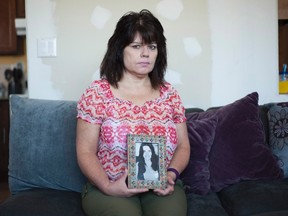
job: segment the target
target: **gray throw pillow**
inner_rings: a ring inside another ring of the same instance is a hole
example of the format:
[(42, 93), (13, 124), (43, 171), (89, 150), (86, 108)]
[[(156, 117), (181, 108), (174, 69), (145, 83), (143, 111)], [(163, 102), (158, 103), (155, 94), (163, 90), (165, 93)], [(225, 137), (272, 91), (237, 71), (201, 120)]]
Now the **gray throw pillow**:
[(10, 189), (13, 194), (17, 193), (21, 191), (33, 188), (48, 188), (80, 192), (86, 180), (79, 169), (76, 158), (76, 102), (72, 101), (50, 100), (30, 99), (12, 95), (10, 98), (10, 108), (11, 112), (10, 129), (9, 182)]
[(285, 178), (286, 177), (288, 177), (288, 102), (285, 102), (281, 103), (276, 103), (272, 104), (268, 112), (269, 126), (269, 144), (271, 148), (273, 153), (277, 156), (279, 166), (283, 169)]

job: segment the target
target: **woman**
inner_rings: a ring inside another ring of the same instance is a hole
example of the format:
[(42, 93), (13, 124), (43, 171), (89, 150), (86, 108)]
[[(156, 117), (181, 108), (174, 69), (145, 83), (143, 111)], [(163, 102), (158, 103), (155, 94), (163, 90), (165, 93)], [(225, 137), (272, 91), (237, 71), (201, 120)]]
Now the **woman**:
[[(168, 83), (164, 79), (167, 62), (166, 41), (163, 28), (158, 19), (148, 10), (143, 10), (138, 13), (130, 12), (121, 17), (112, 36), (109, 40), (107, 50), (100, 67), (100, 80), (95, 80), (84, 93), (78, 103), (77, 128), (77, 155), (80, 168), (89, 181), (84, 187), (82, 203), (84, 211), (88, 216), (97, 215), (123, 215), (127, 216), (144, 215), (186, 215), (186, 197), (180, 181), (176, 180), (187, 164), (189, 159), (189, 145), (183, 105), (177, 91)], [(146, 189), (129, 189), (126, 184), (127, 173), (127, 147), (126, 138), (127, 134), (145, 134), (166, 136), (166, 147), (167, 185), (166, 189), (157, 189), (150, 191)]]
[(137, 179), (140, 180), (158, 180), (159, 178), (159, 160), (158, 156), (155, 152), (155, 151), (154, 147), (152, 143), (147, 143), (145, 142), (141, 144), (139, 152), (139, 156), (137, 156), (137, 164), (138, 168)]

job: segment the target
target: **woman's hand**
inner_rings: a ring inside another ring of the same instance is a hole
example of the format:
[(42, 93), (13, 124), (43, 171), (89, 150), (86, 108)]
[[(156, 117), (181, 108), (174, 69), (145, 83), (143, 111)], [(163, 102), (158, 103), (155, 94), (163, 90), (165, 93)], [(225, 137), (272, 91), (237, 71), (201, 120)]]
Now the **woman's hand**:
[(167, 176), (167, 185), (166, 189), (162, 190), (164, 189), (155, 189), (154, 192), (156, 195), (161, 196), (165, 196), (173, 194), (174, 190), (174, 187), (175, 183), (173, 179), (173, 176), (168, 173)]
[(127, 187), (126, 180), (128, 175), (128, 171), (126, 168), (125, 171), (123, 175), (118, 180), (113, 182), (109, 182), (103, 191), (106, 194), (111, 196), (120, 197), (130, 197), (137, 194), (146, 192), (149, 190), (147, 189), (130, 189)]

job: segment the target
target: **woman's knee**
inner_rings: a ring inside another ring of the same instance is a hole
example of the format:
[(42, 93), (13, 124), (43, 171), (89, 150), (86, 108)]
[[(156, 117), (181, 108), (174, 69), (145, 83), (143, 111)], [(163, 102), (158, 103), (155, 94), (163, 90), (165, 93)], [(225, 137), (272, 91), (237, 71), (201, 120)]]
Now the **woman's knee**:
[(138, 197), (123, 198), (117, 197), (108, 196), (104, 194), (96, 188), (91, 188), (88, 184), (88, 189), (84, 190), (83, 189), (82, 198), (82, 206), (85, 213), (89, 216), (124, 216), (122, 215), (129, 216), (141, 216), (142, 214), (141, 205)]
[(186, 216), (187, 212), (187, 202), (185, 193), (182, 187), (182, 186), (177, 184), (176, 186), (175, 184), (175, 189), (173, 195), (166, 196), (164, 197), (160, 197), (156, 195), (152, 192), (147, 194), (142, 197), (142, 204), (143, 204), (142, 208), (145, 216), (147, 215), (152, 216), (156, 215), (159, 216), (163, 215), (164, 216)]

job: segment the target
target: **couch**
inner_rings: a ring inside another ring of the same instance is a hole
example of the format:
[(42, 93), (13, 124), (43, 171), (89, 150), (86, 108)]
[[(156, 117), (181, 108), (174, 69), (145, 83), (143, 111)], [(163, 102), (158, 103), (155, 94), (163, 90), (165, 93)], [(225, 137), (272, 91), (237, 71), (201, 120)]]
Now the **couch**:
[[(288, 107), (288, 103), (273, 103), (258, 105), (258, 92), (253, 92), (234, 102), (225, 106), (210, 108), (205, 111), (199, 108), (186, 108), (187, 125), (191, 149), (190, 163), (181, 175), (187, 195), (188, 211), (187, 215), (196, 216), (239, 216), (249, 215), (260, 216), (269, 215), (274, 216), (288, 215), (288, 181), (287, 177), (288, 155)], [(10, 119), (9, 168), (9, 187), (12, 195), (6, 200), (0, 204), (0, 216), (7, 216), (75, 216), (85, 215), (81, 207), (81, 189), (86, 180), (77, 165), (75, 148), (76, 114), (76, 101), (30, 99), (15, 95), (10, 95), (10, 102), (11, 115)]]

